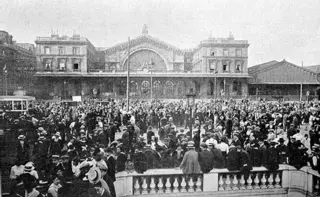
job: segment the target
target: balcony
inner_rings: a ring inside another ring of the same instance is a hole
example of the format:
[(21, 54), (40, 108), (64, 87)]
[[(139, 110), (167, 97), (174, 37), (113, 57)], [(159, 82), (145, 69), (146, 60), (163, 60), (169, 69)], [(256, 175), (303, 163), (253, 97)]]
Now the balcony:
[(121, 197), (128, 196), (211, 196), (277, 196), (281, 197), (288, 196), (315, 196), (319, 194), (320, 178), (320, 174), (309, 167), (305, 167), (299, 170), (287, 165), (281, 165), (278, 171), (269, 171), (263, 167), (255, 167), (247, 176), (237, 171), (229, 171), (226, 169), (215, 169), (206, 174), (198, 174), (190, 176), (185, 175), (178, 169), (157, 169), (149, 170), (142, 174), (122, 172), (117, 173), (117, 180), (115, 184), (117, 195)]

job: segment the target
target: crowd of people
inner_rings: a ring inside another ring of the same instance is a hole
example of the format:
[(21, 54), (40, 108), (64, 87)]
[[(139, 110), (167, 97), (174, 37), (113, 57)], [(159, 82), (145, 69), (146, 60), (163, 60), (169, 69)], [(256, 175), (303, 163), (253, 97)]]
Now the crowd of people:
[[(49, 196), (55, 197), (68, 196), (116, 196), (114, 184), (116, 180), (116, 173), (122, 171), (143, 173), (150, 169), (161, 168), (179, 168), (186, 174), (192, 174), (207, 173), (216, 168), (226, 168), (231, 171), (240, 171), (246, 174), (254, 167), (263, 166), (269, 170), (274, 171), (278, 169), (280, 164), (289, 164), (298, 169), (304, 166), (310, 165), (320, 172), (320, 167), (318, 163), (320, 148), (320, 105), (316, 102), (267, 102), (262, 100), (258, 102), (246, 100), (237, 101), (233, 100), (199, 101), (189, 107), (185, 101), (174, 102), (162, 101), (132, 101), (128, 107), (125, 102), (110, 99), (106, 102), (86, 101), (74, 106), (57, 102), (38, 102), (34, 108), (16, 118), (11, 117), (5, 110), (0, 111), (0, 123), (4, 133), (14, 133), (17, 142), (15, 158), (15, 164), (11, 169), (10, 177), (11, 183), (11, 195), (41, 196), (45, 193)], [(45, 191), (39, 191), (39, 185), (50, 185)]]

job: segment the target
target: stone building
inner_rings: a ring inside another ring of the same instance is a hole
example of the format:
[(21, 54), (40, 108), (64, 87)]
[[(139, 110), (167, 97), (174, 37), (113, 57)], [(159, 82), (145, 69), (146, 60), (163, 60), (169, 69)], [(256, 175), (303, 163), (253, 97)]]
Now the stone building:
[(244, 40), (235, 40), (231, 34), (228, 38), (211, 38), (202, 41), (194, 49), (184, 50), (166, 43), (149, 35), (145, 25), (142, 34), (134, 39), (106, 48), (96, 48), (85, 38), (79, 36), (67, 37), (60, 37), (56, 34), (49, 37), (38, 37), (36, 41), (38, 68), (37, 79), (45, 91), (41, 96), (51, 97), (56, 96), (68, 99), (75, 95), (105, 97), (126, 98), (127, 73), (128, 61), (130, 69), (130, 95), (134, 98), (162, 98), (181, 99), (190, 91), (197, 94), (197, 98), (232, 97), (240, 97), (247, 95), (248, 89), (247, 80), (249, 76), (247, 70), (248, 49), (249, 43)]
[(86, 95), (90, 94), (90, 90), (88, 88), (86, 79), (82, 76), (88, 75), (88, 69), (100, 69), (104, 67), (104, 59), (89, 40), (79, 35), (74, 35), (71, 37), (61, 36), (52, 33), (51, 37), (38, 37), (35, 42), (36, 43), (37, 65), (36, 81), (37, 87), (37, 96), (41, 98), (50, 98), (57, 96), (65, 99), (70, 98), (75, 95)]
[(5, 31), (0, 31), (0, 95), (12, 95), (19, 90), (19, 92), (23, 92), (28, 95), (34, 95), (34, 80), (33, 76), (36, 71), (36, 57), (32, 50), (28, 50), (24, 48), (19, 46), (11, 39), (14, 37)]

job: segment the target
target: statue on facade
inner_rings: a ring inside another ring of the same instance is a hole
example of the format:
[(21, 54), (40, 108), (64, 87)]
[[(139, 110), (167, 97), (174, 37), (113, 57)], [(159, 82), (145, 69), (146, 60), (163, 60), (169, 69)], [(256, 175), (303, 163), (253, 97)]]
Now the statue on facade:
[(148, 28), (146, 24), (144, 24), (142, 31), (143, 36), (144, 35), (147, 35), (148, 33)]

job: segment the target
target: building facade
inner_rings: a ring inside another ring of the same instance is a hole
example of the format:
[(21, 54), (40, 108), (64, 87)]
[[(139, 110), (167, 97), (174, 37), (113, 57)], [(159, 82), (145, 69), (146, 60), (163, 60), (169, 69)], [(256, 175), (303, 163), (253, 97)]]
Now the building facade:
[(27, 95), (34, 95), (34, 75), (36, 71), (36, 58), (35, 54), (32, 50), (26, 49), (17, 45), (15, 41), (12, 40), (14, 37), (5, 31), (0, 31), (0, 91), (0, 95), (13, 95), (18, 93), (16, 92), (22, 92)]
[(61, 36), (52, 33), (51, 37), (38, 37), (35, 42), (36, 43), (37, 65), (37, 71), (36, 75), (37, 85), (37, 97), (48, 99), (57, 96), (66, 99), (76, 95), (83, 95), (90, 94), (86, 88), (85, 81), (82, 76), (88, 74), (88, 69), (100, 69), (104, 67), (104, 59), (91, 43), (89, 40), (79, 35), (74, 35), (71, 37)]
[[(137, 98), (161, 98), (180, 99), (190, 92), (196, 93), (197, 98), (242, 97), (248, 94), (248, 85), (247, 81), (249, 77), (247, 70), (248, 49), (249, 45), (246, 40), (235, 40), (232, 35), (227, 38), (211, 38), (201, 41), (199, 45), (190, 50), (183, 50), (148, 35), (148, 27), (144, 26), (142, 34), (136, 38), (108, 48), (96, 48), (84, 37), (60, 37), (56, 35), (49, 37), (40, 37), (36, 39), (37, 49), (38, 72), (36, 74), (37, 80), (42, 87), (38, 87), (43, 97), (58, 97), (69, 99), (73, 96), (78, 95), (92, 97), (103, 97), (126, 98), (127, 72), (129, 65), (130, 75), (130, 96)], [(79, 51), (75, 53), (76, 47)]]

